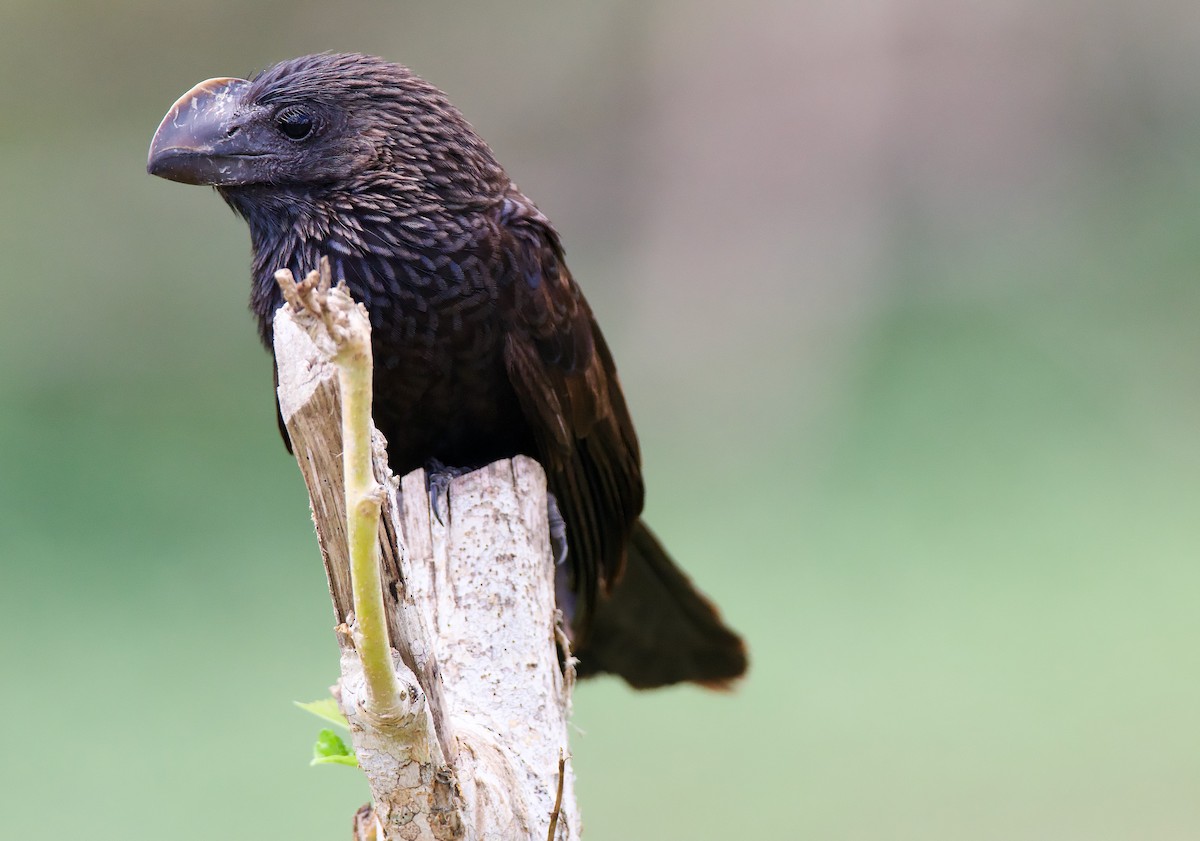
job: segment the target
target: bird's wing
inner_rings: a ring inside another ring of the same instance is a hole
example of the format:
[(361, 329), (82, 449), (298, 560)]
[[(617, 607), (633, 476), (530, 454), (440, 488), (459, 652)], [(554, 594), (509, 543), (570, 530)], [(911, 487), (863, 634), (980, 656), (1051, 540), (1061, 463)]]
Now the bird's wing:
[(628, 540), (644, 502), (638, 444), (610, 352), (588, 305), (565, 264), (559, 240), (545, 218), (531, 205), (506, 203), (505, 248), (509, 270), (500, 300), (505, 322), (505, 360), (507, 371), (534, 436), (539, 456), (567, 526), (573, 585), (585, 616), (591, 612), (601, 586), (611, 585), (620, 573)]

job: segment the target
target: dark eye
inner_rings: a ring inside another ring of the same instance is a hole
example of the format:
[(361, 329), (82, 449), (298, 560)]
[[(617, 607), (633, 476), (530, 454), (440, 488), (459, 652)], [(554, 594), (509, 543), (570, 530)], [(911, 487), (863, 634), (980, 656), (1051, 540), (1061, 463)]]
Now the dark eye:
[(302, 140), (311, 134), (315, 124), (312, 116), (304, 110), (297, 108), (289, 108), (280, 113), (276, 119), (276, 125), (280, 132), (290, 139), (297, 141)]

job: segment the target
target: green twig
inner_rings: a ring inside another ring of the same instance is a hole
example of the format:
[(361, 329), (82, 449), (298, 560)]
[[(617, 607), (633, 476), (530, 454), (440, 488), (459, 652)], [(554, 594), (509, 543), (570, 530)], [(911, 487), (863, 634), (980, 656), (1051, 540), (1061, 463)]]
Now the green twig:
[(392, 662), (381, 583), (377, 535), (384, 490), (375, 480), (372, 467), (371, 434), (372, 364), (369, 321), (364, 309), (354, 301), (343, 285), (332, 289), (328, 259), (322, 258), (320, 272), (313, 272), (297, 284), (289, 271), (282, 270), (274, 275), (287, 301), (299, 312), (308, 312), (322, 321), (334, 343), (332, 360), (337, 369), (342, 407), (343, 467), (354, 618), (351, 630), (365, 676), (369, 712), (384, 718), (402, 714), (400, 690)]

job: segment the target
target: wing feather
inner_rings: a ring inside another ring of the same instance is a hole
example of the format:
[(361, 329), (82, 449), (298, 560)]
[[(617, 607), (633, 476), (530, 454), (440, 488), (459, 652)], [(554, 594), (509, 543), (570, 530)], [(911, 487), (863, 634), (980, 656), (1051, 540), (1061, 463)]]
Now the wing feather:
[(506, 322), (505, 361), (508, 375), (531, 427), (541, 461), (566, 522), (573, 584), (587, 615), (594, 606), (598, 594), (612, 585), (622, 570), (627, 545), (644, 500), (638, 444), (621, 391), (612, 357), (587, 303), (566, 266), (558, 240), (547, 220), (529, 204), (520, 214), (509, 213), (506, 221), (507, 247), (515, 272), (505, 285), (508, 292), (501, 300)]

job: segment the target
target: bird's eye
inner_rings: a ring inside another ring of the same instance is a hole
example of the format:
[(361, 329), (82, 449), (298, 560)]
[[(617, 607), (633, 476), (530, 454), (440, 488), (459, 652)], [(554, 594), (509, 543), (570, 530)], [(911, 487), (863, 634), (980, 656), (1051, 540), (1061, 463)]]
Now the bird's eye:
[(315, 124), (312, 116), (305, 111), (297, 108), (289, 108), (280, 113), (276, 119), (276, 125), (279, 131), (288, 138), (296, 141), (303, 140), (311, 134)]

